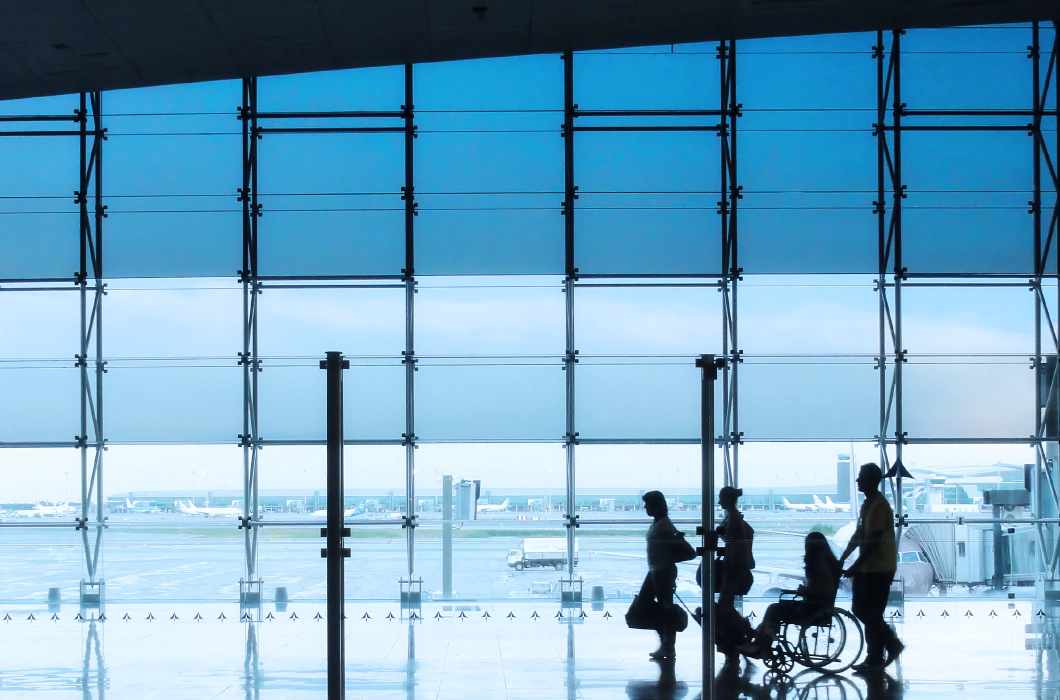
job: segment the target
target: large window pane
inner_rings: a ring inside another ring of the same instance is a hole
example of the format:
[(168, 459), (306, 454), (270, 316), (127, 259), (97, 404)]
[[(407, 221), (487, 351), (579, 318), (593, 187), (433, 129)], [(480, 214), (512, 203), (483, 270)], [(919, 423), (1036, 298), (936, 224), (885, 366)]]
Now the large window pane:
[(1032, 272), (1034, 263), (1032, 220), (1028, 215), (1026, 203), (1030, 196), (1032, 172), (1030, 165), (1031, 141), (1024, 132), (914, 132), (903, 135), (903, 181), (908, 185), (908, 198), (903, 205), (902, 236), (903, 262), (912, 273), (993, 273), (1026, 274)]
[[(266, 440), (326, 440), (326, 372), (319, 369), (319, 359), (270, 359), (263, 362), (263, 371), (259, 378), (261, 437)], [(399, 440), (405, 429), (405, 369), (398, 360), (363, 358), (350, 358), (351, 366), (343, 377), (345, 440)]]
[(105, 412), (105, 434), (110, 442), (142, 442), (165, 443), (203, 442), (236, 442), (242, 431), (243, 370), (234, 361), (162, 360), (123, 361), (115, 360), (109, 363), (104, 392)]
[(697, 110), (716, 109), (719, 90), (719, 71), (715, 44), (686, 44), (680, 45), (578, 53), (574, 58), (575, 99), (582, 110)]
[(778, 357), (762, 359), (747, 357), (739, 368), (739, 429), (747, 439), (801, 439), (834, 440), (871, 438), (879, 432), (879, 377), (871, 359)]
[(1029, 355), (1034, 353), (1034, 298), (1026, 287), (913, 287), (902, 288), (902, 322), (903, 344), (911, 354), (933, 353), (977, 355), (990, 354)]
[(564, 433), (564, 375), (559, 360), (533, 359), (520, 363), (489, 361), (478, 358), (452, 358), (443, 360), (421, 361), (416, 376), (416, 436), (426, 441), (525, 440), (561, 440)]
[(901, 42), (902, 62), (902, 99), (912, 109), (1030, 109), (1032, 96), (1030, 77), (1031, 65), (1027, 49), (1031, 37), (1029, 27), (1003, 26), (916, 30), (903, 35)]
[(575, 293), (575, 338), (579, 352), (591, 355), (625, 354), (674, 355), (696, 355), (717, 349), (721, 331), (722, 298), (713, 285), (709, 287), (636, 287), (616, 287), (577, 286)]
[(435, 356), (478, 355), (497, 356), (562, 355), (565, 350), (565, 300), (560, 279), (544, 280), (540, 278), (491, 277), (487, 278), (450, 278), (446, 280), (428, 280), (420, 283), (416, 298), (416, 350), (419, 355)]
[(740, 348), (751, 355), (783, 354), (788, 355), (841, 354), (876, 354), (879, 350), (879, 295), (871, 278), (851, 275), (836, 276), (814, 275), (786, 276), (763, 275), (748, 277), (738, 285), (738, 323)]
[(240, 82), (231, 81), (108, 92), (105, 102), (108, 137), (105, 147), (105, 196), (107, 204), (105, 271), (111, 277), (233, 276), (242, 264), (242, 219), (236, 191), (242, 184), (242, 135), (234, 110), (240, 99)]
[(562, 108), (562, 64), (555, 55), (417, 65), (417, 105), (416, 186), (420, 212), (416, 230), (417, 273), (422, 274), (559, 274), (563, 268), (563, 221), (559, 208), (563, 186), (563, 143), (559, 131)]
[[(874, 35), (856, 34), (827, 36), (771, 38), (745, 42), (738, 47), (739, 99), (746, 107), (737, 125), (739, 132), (739, 179), (745, 187), (739, 215), (740, 266), (749, 273), (870, 272), (876, 269), (876, 221), (871, 215), (872, 193), (875, 189), (876, 144), (870, 130), (875, 108), (875, 67), (872, 61), (853, 57), (875, 43)], [(813, 76), (813, 90), (806, 90), (807, 76)]]
[[(562, 521), (566, 508), (564, 449), (559, 445), (480, 445), (422, 445), (416, 454), (417, 490), (419, 525), (416, 531), (416, 569), (428, 597), (442, 598), (445, 592), (442, 578), (445, 530), (440, 503), (444, 476), (451, 476), (454, 484), (463, 481), (479, 481), (479, 501), (469, 520), (457, 507), (462, 486), (453, 487), (452, 578), (454, 597), (464, 600), (499, 601), (540, 597), (547, 599), (558, 598), (558, 579), (565, 574), (554, 566), (558, 562), (562, 570), (567, 547), (557, 542), (567, 537)], [(528, 539), (536, 542), (548, 538), (553, 555), (548, 565), (517, 566), (511, 553)], [(468, 495), (474, 499), (472, 485)]]
[(582, 438), (611, 439), (681, 438), (699, 439), (701, 431), (701, 371), (695, 368), (693, 358), (595, 358), (583, 356), (576, 368), (576, 429)]
[(580, 194), (575, 209), (575, 265), (582, 274), (603, 274), (704, 275), (720, 273), (720, 228), (716, 211), (718, 158), (716, 134), (708, 132), (579, 132), (576, 140), (577, 178)]
[(903, 429), (912, 438), (1024, 438), (1034, 434), (1034, 375), (1027, 360), (1011, 358), (985, 358), (977, 360), (952, 357), (912, 357), (903, 368)]
[(310, 134), (306, 135), (266, 135), (260, 147), (260, 182), (263, 216), (259, 225), (260, 273), (269, 276), (304, 276), (399, 275), (404, 265), (404, 205), (399, 198), (404, 179), (404, 154), (401, 134)]
[(16, 287), (0, 292), (0, 351), (0, 441), (72, 441), (80, 432), (80, 372), (75, 367), (74, 356), (78, 353), (79, 299), (77, 293), (37, 291)]
[(270, 358), (323, 359), (326, 351), (341, 351), (348, 357), (386, 355), (398, 358), (405, 345), (405, 292), (404, 288), (382, 289), (360, 288), (278, 288), (266, 287), (259, 296), (259, 348), (263, 356)]

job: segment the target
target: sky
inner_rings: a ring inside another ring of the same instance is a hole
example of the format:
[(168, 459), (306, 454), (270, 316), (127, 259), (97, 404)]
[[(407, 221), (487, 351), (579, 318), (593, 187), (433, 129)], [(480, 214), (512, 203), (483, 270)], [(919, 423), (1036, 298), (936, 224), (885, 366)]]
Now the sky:
[[(562, 488), (563, 448), (517, 441), (554, 440), (563, 433), (564, 345), (562, 169), (562, 63), (556, 55), (416, 66), (416, 219), (417, 434), (421, 439), (464, 443), (429, 444), (417, 450), (417, 478), (430, 485), (444, 473), (462, 473), (502, 487)], [(870, 275), (876, 267), (875, 171), (875, 64), (870, 58), (874, 34), (743, 42), (739, 50), (740, 206), (740, 377), (741, 483), (757, 486), (834, 484), (836, 455), (854, 438), (857, 454), (876, 455), (869, 442), (878, 430), (878, 298)], [(241, 185), (238, 82), (108, 92), (103, 98), (109, 132), (105, 153), (107, 296), (105, 300), (107, 491), (238, 487), (243, 457), (234, 446), (165, 444), (232, 441), (241, 430), (242, 375), (233, 358), (241, 348), (241, 222), (234, 190)], [(658, 275), (669, 281), (720, 270), (718, 138), (712, 133), (591, 133), (576, 138), (576, 264), (584, 274)], [(720, 350), (722, 297), (713, 287), (582, 287), (575, 291), (576, 425), (585, 438), (698, 438), (698, 380), (690, 357)], [(396, 275), (404, 265), (401, 135), (265, 136), (261, 146), (261, 274)], [(323, 438), (321, 352), (336, 348), (355, 358), (347, 380), (347, 437), (370, 440), (399, 438), (404, 429), (404, 291), (381, 289), (266, 289), (260, 297), (261, 435), (271, 439)], [(1025, 286), (966, 289), (911, 287), (903, 296), (906, 431), (920, 437), (1023, 437), (1033, 432), (1033, 297)], [(981, 271), (1026, 275), (1031, 255), (1029, 143), (1026, 134), (907, 134), (903, 163), (909, 191), (904, 234), (905, 261), (913, 272)], [(0, 300), (0, 440), (69, 440), (79, 431), (76, 371), (78, 300), (74, 291), (23, 292), (5, 283)], [(76, 142), (43, 138), (0, 141), (0, 159), (22, 164), (0, 172), (0, 277), (68, 278), (77, 265)], [(911, 32), (903, 38), (903, 99), (912, 107), (1026, 107), (1029, 103), (1028, 29), (994, 29)], [(581, 109), (712, 109), (719, 89), (714, 46), (692, 45), (577, 55), (574, 94)], [(261, 110), (398, 109), (404, 98), (400, 67), (260, 79)], [(687, 446), (579, 446), (579, 485), (695, 487), (699, 448)], [(74, 450), (0, 450), (0, 502), (63, 498), (80, 469)], [(313, 448), (268, 448), (262, 452), (262, 488), (312, 488), (324, 479), (321, 451)], [(1034, 456), (1025, 446), (908, 448), (907, 463), (1024, 463)], [(371, 489), (403, 484), (404, 453), (397, 447), (364, 447), (351, 460), (355, 482)], [(0, 113), (70, 112), (76, 100), (67, 97), (2, 104)]]

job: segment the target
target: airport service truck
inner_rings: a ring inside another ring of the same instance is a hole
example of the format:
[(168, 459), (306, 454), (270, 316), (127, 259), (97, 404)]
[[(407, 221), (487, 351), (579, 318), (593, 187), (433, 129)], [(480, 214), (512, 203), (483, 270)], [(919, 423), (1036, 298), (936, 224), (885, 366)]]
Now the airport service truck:
[[(508, 556), (508, 565), (518, 571), (532, 567), (553, 567), (558, 570), (562, 569), (567, 563), (567, 538), (526, 538), (517, 547), (510, 550)], [(574, 554), (574, 564), (578, 564), (578, 544), (576, 539)]]

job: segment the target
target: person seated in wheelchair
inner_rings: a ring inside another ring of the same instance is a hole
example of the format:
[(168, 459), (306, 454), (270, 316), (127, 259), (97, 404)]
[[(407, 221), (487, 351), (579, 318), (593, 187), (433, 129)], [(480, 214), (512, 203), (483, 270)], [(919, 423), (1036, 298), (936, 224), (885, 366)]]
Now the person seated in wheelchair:
[(737, 651), (746, 656), (760, 658), (767, 653), (783, 624), (808, 624), (834, 607), (841, 571), (841, 567), (823, 534), (819, 532), (811, 532), (806, 536), (804, 546), (805, 583), (794, 592), (802, 599), (786, 599), (770, 605), (767, 609), (761, 623), (754, 633), (753, 641), (737, 647)]

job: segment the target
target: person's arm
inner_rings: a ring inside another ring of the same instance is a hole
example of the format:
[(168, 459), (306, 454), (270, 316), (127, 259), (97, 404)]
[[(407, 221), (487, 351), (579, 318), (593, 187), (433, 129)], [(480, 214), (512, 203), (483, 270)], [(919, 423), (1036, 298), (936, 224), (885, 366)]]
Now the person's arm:
[(862, 562), (871, 556), (875, 550), (879, 547), (882, 540), (883, 534), (883, 530), (873, 530), (870, 534), (861, 544), (859, 550), (859, 554), (856, 559), (844, 573), (846, 575), (850, 575), (857, 572)]
[(841, 566), (854, 550), (860, 546), (861, 542), (861, 534), (862, 530), (860, 526), (855, 531), (854, 535), (850, 539), (847, 546), (839, 559)]
[(848, 576), (858, 571), (861, 564), (873, 554), (880, 545), (884, 535), (884, 530), (889, 526), (890, 509), (876, 506), (867, 516), (867, 525), (870, 530), (868, 537), (861, 538), (858, 557), (844, 573)]

